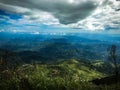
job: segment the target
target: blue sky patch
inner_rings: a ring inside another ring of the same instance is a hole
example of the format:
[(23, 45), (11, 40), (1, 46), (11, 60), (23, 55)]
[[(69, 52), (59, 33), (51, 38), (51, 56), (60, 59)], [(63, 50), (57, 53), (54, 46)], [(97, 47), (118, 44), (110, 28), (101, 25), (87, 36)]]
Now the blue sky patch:
[(17, 20), (23, 17), (22, 16), (22, 15), (10, 13), (2, 10), (0, 10), (0, 15), (5, 16), (7, 16), (11, 19)]

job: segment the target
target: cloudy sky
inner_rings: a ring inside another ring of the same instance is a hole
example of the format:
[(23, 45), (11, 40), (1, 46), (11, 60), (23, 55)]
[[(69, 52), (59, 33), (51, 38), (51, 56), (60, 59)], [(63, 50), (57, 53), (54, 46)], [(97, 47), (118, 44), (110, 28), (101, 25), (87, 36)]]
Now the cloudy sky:
[(35, 31), (39, 32), (52, 31), (62, 32), (60, 31), (67, 32), (71, 32), (89, 31), (93, 31), (91, 32), (98, 31), (106, 31), (114, 33), (120, 33), (120, 0), (0, 0), (0, 32), (6, 31), (21, 32)]

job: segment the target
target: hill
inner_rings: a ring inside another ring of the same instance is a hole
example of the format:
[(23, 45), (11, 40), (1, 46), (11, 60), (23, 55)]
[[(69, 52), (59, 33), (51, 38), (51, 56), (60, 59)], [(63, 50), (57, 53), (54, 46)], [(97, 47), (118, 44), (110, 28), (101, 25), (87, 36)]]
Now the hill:
[[(89, 66), (92, 66), (90, 65), (86, 62), (84, 62), (72, 59), (73, 60), (65, 60), (57, 62), (53, 64), (54, 63), (50, 64), (36, 64), (32, 65), (27, 64), (22, 66), (23, 67), (19, 67), (21, 68), (19, 69), (24, 71), (25, 70), (27, 75), (28, 71), (27, 73), (28, 70), (29, 72), (29, 68), (31, 69), (32, 67), (35, 69), (34, 75), (36, 73), (40, 73), (42, 72), (46, 74), (47, 76), (58, 77), (64, 77), (68, 75), (69, 75), (73, 78), (78, 78), (76, 79), (80, 78), (79, 79), (88, 81), (94, 78), (99, 78), (103, 76), (104, 76), (102, 72), (99, 72), (95, 69), (91, 69), (93, 68)], [(33, 67), (34, 65), (35, 65), (36, 68)], [(27, 69), (28, 69), (27, 71), (26, 69)]]
[[(99, 79), (104, 77), (108, 75), (103, 72), (99, 72), (97, 69), (97, 66), (104, 66), (104, 62), (98, 61), (92, 63), (90, 62), (79, 61), (77, 60), (72, 59), (70, 60), (61, 60), (54, 63), (45, 64), (41, 63), (35, 62), (31, 64), (26, 64), (18, 66), (16, 69), (3, 70), (0, 74), (1, 79), (0, 80), (0, 88), (3, 90), (41, 90), (79, 90), (97, 90), (102, 89), (100, 90), (105, 90), (106, 88), (110, 90), (117, 90), (113, 83), (113, 86), (97, 86), (95, 85), (91, 82), (90, 81), (94, 79), (99, 78)], [(94, 69), (93, 67), (94, 65)]]
[[(98, 37), (97, 36), (96, 38), (96, 34), (75, 34), (59, 35), (43, 34), (34, 35), (36, 34), (18, 33), (0, 33), (0, 53), (2, 48), (2, 50), (7, 50), (13, 52), (14, 52), (17, 57), (21, 58), (22, 61), (26, 63), (29, 63), (35, 60), (37, 61), (48, 62), (53, 62), (60, 59), (74, 59), (94, 60), (106, 60), (107, 58), (107, 48), (108, 48), (112, 45), (110, 44), (114, 44), (117, 46), (117, 50), (118, 56), (120, 59), (119, 55), (120, 51), (119, 37), (114, 37), (107, 35), (97, 35)], [(104, 41), (104, 38), (108, 38), (106, 39)], [(113, 42), (114, 41), (116, 42)]]

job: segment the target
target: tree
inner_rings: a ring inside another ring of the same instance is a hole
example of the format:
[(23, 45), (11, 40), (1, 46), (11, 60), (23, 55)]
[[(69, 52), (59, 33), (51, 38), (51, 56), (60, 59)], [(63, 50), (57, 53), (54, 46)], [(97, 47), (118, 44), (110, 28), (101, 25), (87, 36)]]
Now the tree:
[(111, 60), (114, 66), (114, 72), (117, 77), (119, 73), (118, 65), (116, 52), (116, 47), (117, 49), (116, 45), (112, 45), (108, 50), (108, 54), (109, 60)]
[[(7, 51), (4, 51), (0, 52), (0, 70), (2, 71), (7, 70), (14, 67), (15, 66), (10, 64), (14, 64), (13, 63), (13, 58), (12, 59), (11, 61), (8, 61), (12, 58), (10, 57), (13, 57), (13, 56), (14, 54), (15, 53), (5, 50)], [(15, 64), (16, 64), (16, 63), (15, 62)]]
[(0, 69), (3, 71), (8, 69), (8, 65), (7, 61), (8, 55), (8, 51), (4, 51), (6, 52), (0, 52), (0, 59), (1, 57), (0, 62), (1, 68)]

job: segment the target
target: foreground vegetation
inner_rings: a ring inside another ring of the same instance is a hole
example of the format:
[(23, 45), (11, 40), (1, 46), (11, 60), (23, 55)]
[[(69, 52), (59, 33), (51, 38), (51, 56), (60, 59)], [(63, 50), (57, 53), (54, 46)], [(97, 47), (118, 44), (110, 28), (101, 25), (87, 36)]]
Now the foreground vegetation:
[[(86, 63), (75, 60), (69, 60), (65, 61), (61, 61), (54, 64), (34, 64), (36, 63), (30, 64), (25, 64), (14, 69), (9, 69), (1, 71), (0, 76), (0, 90), (120, 90), (119, 83), (117, 88), (117, 84), (109, 85), (100, 85), (98, 86), (93, 84), (91, 81), (92, 80), (96, 78), (101, 78), (105, 76), (107, 76), (106, 75), (100, 72), (99, 72), (95, 69), (93, 69), (89, 63)], [(95, 63), (95, 65), (97, 64), (99, 63)]]

